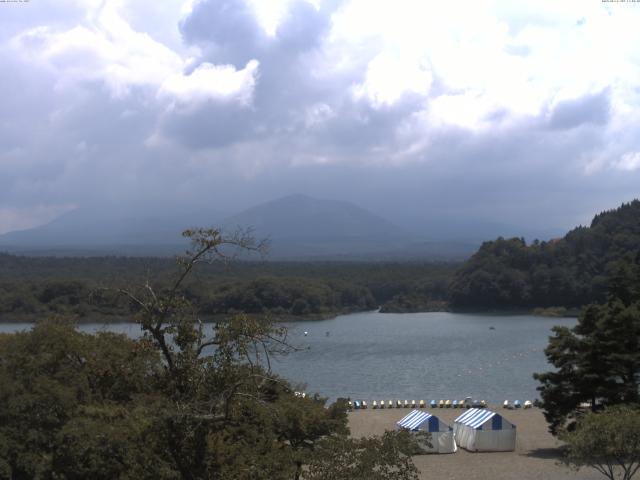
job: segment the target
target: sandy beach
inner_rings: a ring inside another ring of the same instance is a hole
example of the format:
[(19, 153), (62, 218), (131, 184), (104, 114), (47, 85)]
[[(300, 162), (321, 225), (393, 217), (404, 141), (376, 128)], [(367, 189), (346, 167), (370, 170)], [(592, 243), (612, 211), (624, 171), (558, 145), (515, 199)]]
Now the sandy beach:
[[(453, 454), (440, 454), (422, 455), (414, 457), (414, 462), (421, 472), (420, 479), (431, 479), (470, 480), (474, 479), (509, 480), (597, 480), (604, 477), (593, 469), (586, 469), (576, 472), (558, 463), (558, 441), (547, 432), (547, 424), (541, 411), (536, 408), (524, 410), (507, 410), (491, 405), (492, 410), (496, 411), (517, 427), (516, 451), (512, 452), (470, 453), (460, 448)], [(352, 436), (356, 437), (376, 435), (396, 428), (395, 423), (412, 409), (369, 409), (355, 411), (349, 413), (349, 424)], [(454, 418), (462, 414), (463, 409), (425, 409), (452, 426)]]

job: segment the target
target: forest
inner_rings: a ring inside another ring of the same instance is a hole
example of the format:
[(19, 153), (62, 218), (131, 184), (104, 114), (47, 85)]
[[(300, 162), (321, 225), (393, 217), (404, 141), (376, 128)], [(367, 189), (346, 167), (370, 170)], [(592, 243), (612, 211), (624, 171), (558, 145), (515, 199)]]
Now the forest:
[[(184, 285), (184, 295), (198, 305), (204, 319), (241, 311), (250, 314), (268, 314), (275, 319), (304, 318), (323, 318), (337, 314), (377, 309), (379, 305), (388, 311), (410, 308), (405, 299), (413, 299), (419, 306), (431, 301), (443, 303), (446, 299), (448, 285), (457, 265), (446, 263), (423, 263), (297, 262), (238, 261), (229, 263), (220, 262), (203, 265)], [(134, 286), (149, 282), (159, 287), (175, 272), (175, 260), (170, 258), (103, 257), (28, 257), (0, 254), (0, 321), (27, 321), (51, 314), (73, 314), (79, 322), (127, 320), (132, 312), (130, 303), (115, 291), (123, 286)]]
[(557, 307), (578, 308), (590, 303), (599, 303), (605, 300), (610, 278), (619, 264), (631, 262), (640, 250), (640, 201), (635, 200), (610, 211), (606, 211), (595, 216), (589, 226), (580, 226), (572, 230), (562, 238), (548, 241), (535, 241), (528, 245), (523, 238), (501, 239), (484, 243), (478, 251), (457, 270), (448, 291), (449, 301), (453, 309), (530, 309), (538, 307)]

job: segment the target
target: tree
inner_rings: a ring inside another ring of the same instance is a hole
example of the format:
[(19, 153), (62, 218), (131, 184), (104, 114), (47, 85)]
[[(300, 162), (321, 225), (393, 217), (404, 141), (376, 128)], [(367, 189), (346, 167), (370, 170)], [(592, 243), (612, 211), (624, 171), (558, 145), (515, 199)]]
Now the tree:
[(565, 433), (560, 436), (566, 443), (567, 450), (563, 462), (572, 467), (578, 469), (584, 467), (594, 468), (610, 480), (631, 480), (640, 468), (640, 410), (626, 406), (608, 407), (602, 412), (596, 413), (590, 412), (580, 419), (574, 431)]
[(620, 265), (611, 279), (607, 303), (600, 305), (594, 304), (587, 307), (574, 328), (554, 327), (552, 336), (545, 351), (548, 360), (557, 370), (533, 375), (541, 384), (538, 388), (541, 394), (545, 417), (549, 423), (551, 432), (555, 434), (569, 422), (569, 429), (579, 414), (580, 404), (587, 402), (594, 411), (601, 406), (639, 403), (640, 396), (640, 256)]
[(317, 454), (311, 461), (305, 474), (305, 480), (417, 480), (417, 470), (411, 459), (411, 455), (417, 452), (418, 447), (410, 432), (403, 430), (398, 432), (388, 431), (381, 437), (375, 437), (355, 439), (343, 437), (330, 437), (325, 439), (318, 450)]
[[(338, 402), (326, 408), (326, 400), (318, 396), (297, 397), (288, 382), (275, 375), (270, 368), (270, 356), (290, 352), (285, 330), (264, 319), (238, 314), (214, 325), (209, 334), (198, 317), (198, 309), (184, 290), (184, 282), (200, 262), (232, 259), (236, 249), (260, 251), (265, 247), (243, 231), (228, 237), (213, 229), (200, 229), (183, 232), (192, 242), (192, 250), (178, 259), (179, 271), (168, 287), (147, 282), (136, 289), (120, 289), (116, 293), (130, 300), (144, 335), (138, 340), (108, 333), (89, 335), (78, 332), (69, 321), (54, 318), (37, 324), (31, 331), (0, 336), (0, 477), (18, 480), (34, 478), (101, 479), (124, 478), (281, 480), (304, 477), (311, 464), (319, 466), (332, 442), (349, 444), (345, 403)], [(410, 472), (416, 470), (407, 454), (390, 440), (383, 440), (390, 450), (381, 451), (375, 440), (355, 442), (360, 471), (374, 478), (380, 472)], [(400, 479), (413, 477), (389, 476)]]

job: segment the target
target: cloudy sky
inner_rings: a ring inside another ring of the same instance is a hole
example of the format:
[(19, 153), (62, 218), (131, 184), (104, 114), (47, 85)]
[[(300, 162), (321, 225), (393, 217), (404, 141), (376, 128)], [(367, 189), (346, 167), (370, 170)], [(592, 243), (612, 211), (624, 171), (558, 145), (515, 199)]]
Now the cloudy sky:
[(321, 0), (32, 0), (0, 2), (0, 232), (41, 224), (74, 207), (124, 209), (128, 212), (196, 208), (230, 213), (263, 201), (296, 192), (350, 201), (407, 224), (437, 215), (562, 229), (588, 220), (594, 213), (640, 196), (640, 3), (616, 3), (597, 0), (515, 2), (511, 1)]

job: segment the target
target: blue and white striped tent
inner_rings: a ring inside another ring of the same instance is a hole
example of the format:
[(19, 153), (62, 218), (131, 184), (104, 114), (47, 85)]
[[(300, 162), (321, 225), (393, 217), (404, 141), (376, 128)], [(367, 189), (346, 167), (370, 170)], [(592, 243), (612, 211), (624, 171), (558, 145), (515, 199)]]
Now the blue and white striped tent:
[(499, 414), (490, 410), (471, 408), (454, 420), (454, 431), (457, 444), (470, 451), (511, 451), (515, 450), (516, 435), (516, 427)]
[(404, 428), (414, 432), (427, 432), (430, 434), (429, 445), (424, 442), (419, 442), (426, 452), (435, 453), (453, 453), (457, 449), (452, 428), (437, 417), (425, 411), (414, 410), (397, 422), (398, 428)]

